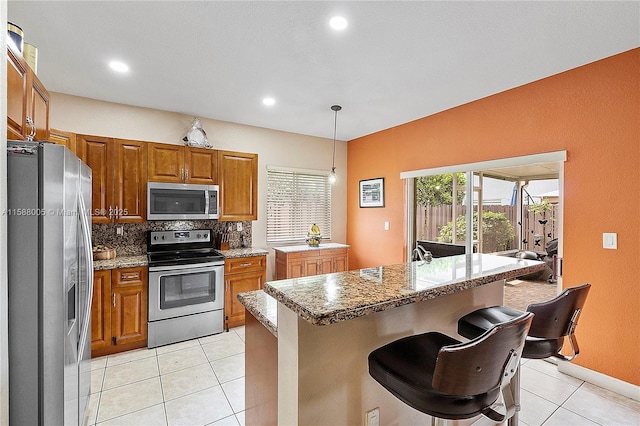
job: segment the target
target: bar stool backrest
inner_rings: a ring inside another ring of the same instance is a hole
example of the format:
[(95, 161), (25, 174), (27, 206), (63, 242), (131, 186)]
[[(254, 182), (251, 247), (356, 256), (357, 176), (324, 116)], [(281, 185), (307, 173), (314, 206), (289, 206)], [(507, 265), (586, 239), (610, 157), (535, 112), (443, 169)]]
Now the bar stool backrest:
[(587, 283), (567, 289), (551, 300), (539, 303), (529, 305), (527, 311), (535, 314), (531, 327), (528, 336), (547, 339), (557, 339), (572, 334), (574, 329), (577, 324), (577, 318), (582, 310), (591, 285)]
[(525, 340), (533, 317), (532, 313), (524, 313), (510, 321), (497, 325), (475, 339), (463, 343), (441, 347), (439, 352), (435, 367), (432, 383), (433, 388), (443, 393), (460, 396), (471, 395), (478, 395), (486, 393), (511, 379), (517, 368), (522, 352)]

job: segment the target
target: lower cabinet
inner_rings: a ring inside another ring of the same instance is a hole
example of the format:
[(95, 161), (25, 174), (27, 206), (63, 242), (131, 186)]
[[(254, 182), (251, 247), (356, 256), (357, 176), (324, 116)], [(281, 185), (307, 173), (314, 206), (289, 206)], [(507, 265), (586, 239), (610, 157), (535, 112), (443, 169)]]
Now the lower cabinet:
[(225, 260), (225, 330), (234, 327), (245, 325), (245, 307), (236, 299), (239, 293), (262, 289), (266, 279), (266, 255), (256, 256), (236, 258), (230, 258)]
[(109, 270), (94, 271), (94, 287), (91, 318), (92, 338), (91, 348), (92, 357), (96, 357), (143, 347), (147, 347), (147, 338), (148, 278), (147, 267), (132, 267)]
[(276, 258), (276, 279), (283, 279), (296, 278), (329, 273), (342, 272), (348, 270), (348, 248), (316, 249), (306, 249), (299, 251), (282, 251), (275, 248)]

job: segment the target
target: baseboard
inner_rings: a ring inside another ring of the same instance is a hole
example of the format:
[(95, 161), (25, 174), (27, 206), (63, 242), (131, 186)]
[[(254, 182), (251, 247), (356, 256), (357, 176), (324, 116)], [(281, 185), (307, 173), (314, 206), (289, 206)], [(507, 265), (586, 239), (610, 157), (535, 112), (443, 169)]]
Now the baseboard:
[(640, 387), (624, 381), (606, 375), (566, 361), (557, 361), (558, 371), (585, 381), (608, 390), (640, 402)]

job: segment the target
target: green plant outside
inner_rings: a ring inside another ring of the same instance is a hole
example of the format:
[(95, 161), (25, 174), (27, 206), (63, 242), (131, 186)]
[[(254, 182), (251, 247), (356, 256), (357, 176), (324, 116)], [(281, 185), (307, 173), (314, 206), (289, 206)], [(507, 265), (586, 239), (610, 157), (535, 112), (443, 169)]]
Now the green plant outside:
[[(509, 250), (512, 242), (515, 237), (515, 233), (512, 225), (504, 213), (497, 213), (488, 211), (484, 211), (482, 215), (483, 247), (483, 252), (488, 253)], [(466, 221), (466, 217), (461, 215), (456, 218), (456, 241), (465, 241)], [(451, 243), (453, 241), (452, 237), (453, 227), (452, 222), (449, 222), (440, 229), (439, 242)], [(477, 213), (474, 213), (473, 239), (478, 239), (477, 228)]]
[(540, 202), (534, 203), (529, 205), (528, 208), (529, 211), (538, 214), (551, 213), (553, 210), (553, 205), (546, 199), (545, 199)]
[[(416, 204), (423, 206), (451, 205), (453, 200), (453, 174), (443, 174), (441, 175), (427, 176), (416, 179)], [(463, 172), (457, 174), (458, 185), (463, 188), (466, 183), (466, 178)], [(464, 198), (464, 192), (457, 193), (457, 204), (462, 205)]]

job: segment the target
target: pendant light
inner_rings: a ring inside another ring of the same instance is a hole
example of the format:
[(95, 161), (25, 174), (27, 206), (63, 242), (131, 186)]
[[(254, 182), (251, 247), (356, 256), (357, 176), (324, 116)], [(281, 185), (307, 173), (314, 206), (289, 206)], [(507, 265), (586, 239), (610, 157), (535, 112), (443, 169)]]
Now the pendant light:
[(328, 177), (330, 184), (334, 184), (337, 180), (337, 176), (335, 172), (335, 162), (336, 142), (337, 120), (337, 113), (343, 108), (339, 105), (334, 105), (330, 108), (335, 112), (334, 119), (334, 125), (333, 148), (333, 155), (332, 168), (330, 173)]

